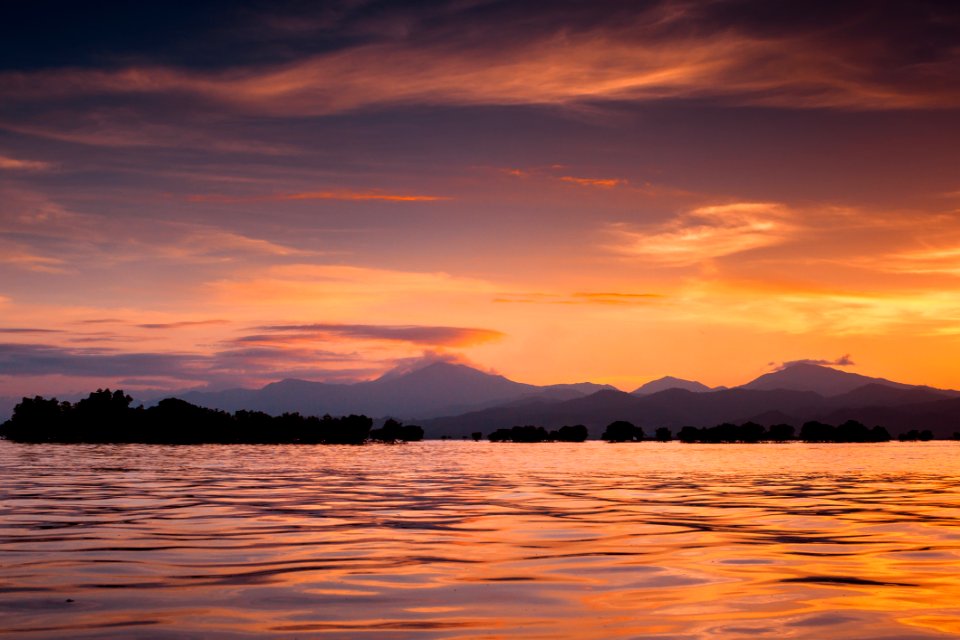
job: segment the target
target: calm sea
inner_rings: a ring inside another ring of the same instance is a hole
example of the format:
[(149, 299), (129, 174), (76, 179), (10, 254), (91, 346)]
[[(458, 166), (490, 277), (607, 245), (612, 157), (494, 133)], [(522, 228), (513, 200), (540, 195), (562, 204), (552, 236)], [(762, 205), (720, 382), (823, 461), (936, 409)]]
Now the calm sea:
[(513, 444), (430, 442), (393, 446), (255, 446), (23, 445), (0, 441), (0, 627), (5, 637), (274, 638), (943, 638), (960, 636), (960, 444), (947, 442), (852, 445)]

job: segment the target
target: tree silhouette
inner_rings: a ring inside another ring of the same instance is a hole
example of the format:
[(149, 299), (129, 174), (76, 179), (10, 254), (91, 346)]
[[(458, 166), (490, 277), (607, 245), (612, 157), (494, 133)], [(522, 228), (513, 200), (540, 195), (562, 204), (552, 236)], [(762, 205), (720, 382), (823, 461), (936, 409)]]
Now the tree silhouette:
[(644, 434), (642, 428), (638, 427), (627, 421), (619, 420), (609, 424), (601, 437), (604, 440), (610, 442), (630, 442), (643, 440)]

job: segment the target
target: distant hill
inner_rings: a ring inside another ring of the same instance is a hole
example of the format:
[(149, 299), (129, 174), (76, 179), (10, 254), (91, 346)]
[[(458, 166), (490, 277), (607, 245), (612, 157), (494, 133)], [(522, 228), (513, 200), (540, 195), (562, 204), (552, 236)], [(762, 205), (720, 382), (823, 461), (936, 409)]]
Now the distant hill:
[(799, 391), (812, 391), (824, 396), (835, 396), (848, 393), (866, 385), (873, 384), (902, 389), (916, 388), (910, 385), (894, 382), (881, 378), (875, 378), (842, 371), (824, 366), (809, 364), (796, 364), (780, 370), (762, 375), (752, 381), (740, 386), (741, 389), (760, 390), (768, 390), (783, 389)]
[(605, 426), (615, 420), (628, 420), (650, 431), (658, 427), (709, 426), (725, 421), (745, 421), (754, 415), (773, 410), (797, 411), (822, 401), (823, 397), (811, 392), (781, 391), (758, 391), (734, 389), (706, 393), (694, 392), (681, 389), (669, 389), (658, 393), (642, 396), (616, 391), (602, 391), (586, 397), (557, 403), (538, 402), (515, 406), (501, 406), (456, 416), (432, 419), (421, 422), (428, 437), (452, 436), (459, 437), (475, 431), (487, 432), (495, 429), (527, 424), (533, 424), (550, 428), (576, 424), (586, 424), (593, 437), (599, 436)]
[(931, 429), (941, 438), (960, 430), (960, 392), (906, 384), (855, 374), (817, 365), (799, 364), (761, 376), (741, 387), (712, 389), (698, 382), (667, 377), (646, 384), (629, 394), (605, 385), (587, 383), (541, 386), (520, 383), (463, 365), (439, 362), (411, 371), (394, 371), (374, 381), (351, 384), (333, 384), (287, 379), (258, 389), (237, 389), (218, 392), (190, 392), (179, 395), (185, 400), (203, 406), (234, 411), (241, 409), (259, 410), (275, 415), (292, 410), (309, 415), (362, 413), (374, 417), (391, 417), (423, 424), (427, 437), (462, 437), (478, 430), (486, 434), (496, 429), (529, 424), (555, 429), (565, 425), (585, 424), (597, 438), (609, 422), (628, 419), (650, 433), (659, 426), (676, 430), (683, 426), (709, 427), (724, 422), (741, 423), (750, 420), (766, 425), (785, 423), (798, 427), (812, 419), (836, 425), (850, 419), (886, 427), (895, 435), (909, 429)]
[(699, 382), (682, 379), (671, 376), (667, 376), (648, 382), (633, 391), (632, 395), (648, 395), (670, 389), (681, 389), (693, 392), (707, 392), (713, 390), (709, 387)]
[(216, 392), (194, 391), (178, 394), (182, 399), (200, 406), (235, 411), (240, 409), (257, 410), (273, 414), (295, 411), (312, 415), (361, 413), (377, 417), (390, 416), (407, 420), (454, 414), (537, 397), (557, 401), (580, 397), (610, 387), (590, 383), (562, 384), (543, 387), (515, 382), (499, 375), (489, 374), (461, 364), (437, 362), (415, 370), (399, 373), (391, 372), (373, 381), (350, 384), (333, 384), (292, 379), (269, 384), (261, 389), (234, 389)]

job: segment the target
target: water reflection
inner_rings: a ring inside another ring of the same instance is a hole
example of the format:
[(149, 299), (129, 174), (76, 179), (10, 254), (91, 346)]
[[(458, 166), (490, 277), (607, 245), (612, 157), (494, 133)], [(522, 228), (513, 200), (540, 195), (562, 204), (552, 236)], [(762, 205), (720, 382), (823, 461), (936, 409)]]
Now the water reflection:
[(441, 442), (369, 447), (261, 446), (17, 445), (0, 441), (0, 558), (0, 625), (11, 637), (215, 637), (528, 638), (944, 638), (960, 634), (960, 580), (956, 576), (960, 535), (960, 445), (945, 442), (856, 445), (506, 444)]

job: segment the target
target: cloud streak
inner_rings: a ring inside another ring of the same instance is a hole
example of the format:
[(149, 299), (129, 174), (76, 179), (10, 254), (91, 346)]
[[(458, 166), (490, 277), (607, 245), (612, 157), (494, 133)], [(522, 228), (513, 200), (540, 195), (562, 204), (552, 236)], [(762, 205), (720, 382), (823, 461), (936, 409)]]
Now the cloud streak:
[(677, 267), (689, 266), (708, 260), (781, 243), (790, 239), (795, 228), (788, 210), (782, 205), (775, 203), (743, 202), (723, 205), (703, 206), (682, 214), (663, 224), (643, 229), (636, 229), (622, 223), (611, 225), (609, 230), (618, 240), (612, 248), (615, 252)]
[(217, 319), (209, 319), (211, 320), (189, 321), (181, 321), (165, 323), (141, 323), (134, 326), (145, 329), (158, 330), (176, 329), (183, 328), (214, 325), (229, 324), (229, 320)]
[[(801, 359), (789, 361), (785, 361), (777, 365), (775, 370), (780, 371), (796, 365), (811, 365), (834, 366), (851, 366), (856, 365), (849, 354), (846, 354), (833, 360), (821, 359)], [(771, 363), (773, 366), (775, 363)]]
[(265, 333), (240, 337), (237, 342), (272, 343), (311, 341), (327, 341), (342, 338), (361, 340), (400, 342), (426, 346), (463, 347), (501, 339), (505, 336), (498, 331), (488, 329), (436, 326), (340, 324), (271, 325), (256, 327), (257, 330)]
[(273, 202), (296, 201), (325, 200), (358, 201), (415, 202), (431, 202), (448, 200), (452, 198), (443, 196), (385, 193), (377, 191), (361, 191), (336, 190), (332, 191), (305, 192), (279, 194), (239, 196), (212, 194), (197, 194), (189, 196), (188, 200), (192, 202), (204, 202), (230, 204), (252, 202)]
[[(810, 24), (808, 7), (788, 2), (777, 18), (759, 3), (680, 3), (663, 1), (625, 10), (615, 4), (585, 9), (559, 5), (548, 14), (533, 16), (499, 2), (469, 9), (449, 5), (436, 16), (427, 11), (396, 17), (396, 30), (366, 25), (368, 36), (325, 52), (310, 51), (268, 64), (195, 68), (158, 59), (123, 68), (50, 68), (39, 71), (10, 71), (0, 74), (0, 87), (10, 104), (47, 104), (60, 100), (104, 97), (151, 100), (167, 96), (189, 101), (194, 108), (276, 116), (312, 116), (405, 105), (571, 105), (610, 101), (642, 102), (676, 98), (707, 98), (735, 103), (793, 108), (900, 109), (956, 107), (960, 102), (960, 53), (950, 39), (943, 7), (936, 11), (919, 6), (890, 19), (883, 11), (857, 5), (820, 9), (822, 24)], [(899, 45), (925, 41), (924, 48)]]
[(4, 155), (0, 155), (0, 170), (21, 171), (45, 171), (54, 167), (51, 163), (40, 161), (19, 159)]
[[(158, 387), (157, 381), (164, 380), (167, 386), (207, 384), (219, 385), (263, 382), (293, 376), (310, 377), (322, 379), (344, 377), (343, 364), (356, 369), (356, 363), (363, 363), (355, 354), (309, 349), (231, 349), (210, 353), (178, 352), (123, 352), (111, 349), (66, 347), (49, 344), (0, 343), (0, 376), (61, 376), (69, 378), (89, 378), (107, 381), (125, 378), (129, 381), (140, 380)], [(376, 371), (378, 367), (364, 367), (363, 371)]]

